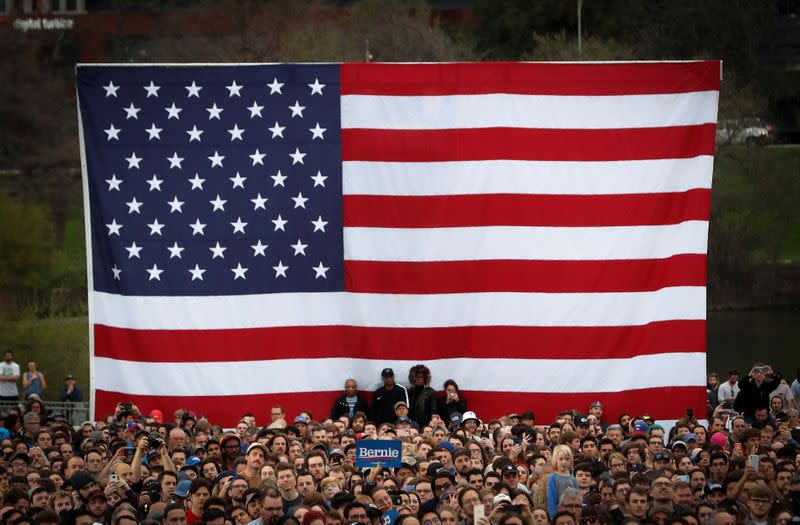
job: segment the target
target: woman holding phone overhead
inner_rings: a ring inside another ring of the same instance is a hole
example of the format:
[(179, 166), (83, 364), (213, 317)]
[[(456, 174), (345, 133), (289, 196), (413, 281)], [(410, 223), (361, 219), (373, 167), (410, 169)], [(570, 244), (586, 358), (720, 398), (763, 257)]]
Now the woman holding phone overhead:
[(459, 387), (453, 379), (447, 379), (444, 383), (444, 396), (437, 399), (437, 413), (443, 420), (448, 421), (451, 414), (456, 413), (462, 414), (467, 411), (467, 406), (466, 401), (460, 395)]

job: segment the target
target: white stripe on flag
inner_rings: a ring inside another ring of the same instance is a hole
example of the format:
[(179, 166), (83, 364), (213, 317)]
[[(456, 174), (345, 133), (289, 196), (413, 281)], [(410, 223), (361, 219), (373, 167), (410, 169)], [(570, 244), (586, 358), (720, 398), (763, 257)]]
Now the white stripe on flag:
[(695, 158), (599, 162), (517, 161), (505, 160), (445, 162), (384, 162), (350, 161), (343, 162), (343, 192), (347, 195), (357, 194), (410, 196), (478, 194), (544, 194), (567, 195), (628, 194), (680, 192), (698, 188), (711, 189), (713, 166), (713, 156), (700, 156)]
[(706, 254), (708, 221), (688, 221), (674, 225), (594, 227), (530, 227), (508, 226), (441, 228), (390, 228), (346, 227), (344, 237), (345, 259), (375, 261), (447, 261), (470, 260), (626, 260), (664, 258), (679, 254)]
[(716, 122), (718, 91), (673, 94), (608, 96), (566, 96), (499, 94), (433, 96), (400, 96), (346, 95), (341, 97), (341, 116), (342, 128), (398, 129), (451, 129), (505, 127), (562, 129), (611, 129), (694, 125)]
[[(417, 363), (345, 358), (293, 359), (207, 363), (148, 363), (96, 358), (97, 388), (144, 395), (199, 396), (215, 396), (314, 391), (333, 391), (341, 389), (342, 377), (356, 377), (364, 385), (375, 376), (375, 370), (392, 365), (397, 377), (405, 377), (409, 367)], [(433, 360), (426, 363), (435, 378), (458, 377), (460, 388), (467, 390), (522, 392), (568, 393), (575, 391), (574, 376), (563, 372), (569, 369), (582, 369), (580, 387), (585, 392), (614, 392), (631, 389), (685, 386), (696, 386), (703, 378), (705, 355), (701, 353), (667, 353), (623, 359), (589, 360), (554, 359), (544, 360), (524, 360), (465, 358)]]
[(588, 293), (471, 293), (434, 295), (400, 294), (362, 294), (342, 292), (318, 293), (283, 293), (234, 296), (123, 296), (100, 292), (92, 292), (95, 308), (94, 323), (115, 327), (137, 329), (180, 329), (189, 330), (308, 326), (416, 327), (479, 326), (629, 326), (667, 320), (705, 319), (705, 287), (672, 287), (650, 292)]

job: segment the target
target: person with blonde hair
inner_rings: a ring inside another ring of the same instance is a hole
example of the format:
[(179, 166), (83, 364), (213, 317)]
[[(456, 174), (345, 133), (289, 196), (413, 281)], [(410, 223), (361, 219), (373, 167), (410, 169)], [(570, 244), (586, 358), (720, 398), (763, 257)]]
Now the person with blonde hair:
[(573, 463), (573, 453), (571, 448), (567, 445), (562, 444), (555, 447), (553, 451), (552, 458), (553, 474), (547, 482), (547, 490), (548, 510), (551, 517), (556, 514), (561, 496), (569, 488), (578, 489), (578, 485), (577, 480), (572, 473)]

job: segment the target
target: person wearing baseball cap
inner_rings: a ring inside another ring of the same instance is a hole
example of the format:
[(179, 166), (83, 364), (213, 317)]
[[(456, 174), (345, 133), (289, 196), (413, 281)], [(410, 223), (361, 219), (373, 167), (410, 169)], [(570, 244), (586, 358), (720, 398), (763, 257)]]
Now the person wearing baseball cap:
[(246, 463), (245, 469), (241, 474), (246, 477), (251, 488), (258, 488), (261, 481), (260, 472), (266, 461), (268, 450), (266, 446), (258, 442), (250, 444), (245, 455)]
[(405, 403), (407, 408), (409, 404), (408, 394), (406, 388), (399, 384), (395, 383), (395, 375), (392, 368), (384, 368), (381, 373), (381, 377), (383, 381), (383, 386), (374, 391), (372, 413), (375, 424), (379, 426), (383, 423), (394, 423), (397, 418), (394, 408), (395, 404), (401, 401)]

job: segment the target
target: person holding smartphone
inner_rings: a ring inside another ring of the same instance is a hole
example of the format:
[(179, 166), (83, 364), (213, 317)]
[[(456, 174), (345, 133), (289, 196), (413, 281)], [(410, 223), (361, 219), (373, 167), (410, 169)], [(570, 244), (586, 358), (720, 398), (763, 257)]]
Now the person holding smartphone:
[(460, 395), (459, 387), (453, 379), (447, 379), (444, 383), (444, 395), (437, 400), (437, 413), (442, 419), (446, 420), (450, 419), (451, 414), (456, 413), (462, 414), (467, 411), (467, 403)]
[(748, 375), (740, 380), (738, 384), (740, 391), (736, 399), (736, 408), (744, 417), (748, 424), (752, 424), (755, 419), (755, 413), (758, 408), (764, 408), (769, 406), (769, 395), (773, 391), (780, 385), (781, 379), (780, 374), (773, 371), (772, 367), (760, 362), (754, 364)]

